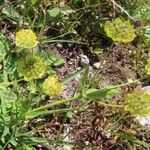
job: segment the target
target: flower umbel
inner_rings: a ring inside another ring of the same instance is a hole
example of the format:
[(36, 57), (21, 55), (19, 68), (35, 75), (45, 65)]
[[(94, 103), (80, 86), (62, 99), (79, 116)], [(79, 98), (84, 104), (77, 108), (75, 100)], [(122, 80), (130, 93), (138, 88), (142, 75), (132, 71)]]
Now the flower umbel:
[(29, 29), (23, 29), (21, 30), (16, 33), (15, 40), (16, 46), (20, 47), (21, 48), (33, 48), (37, 46), (37, 42), (38, 43), (36, 34), (31, 30)]
[(54, 97), (61, 94), (62, 90), (62, 85), (58, 80), (58, 78), (54, 75), (55, 76), (50, 76), (46, 79), (45, 80), (43, 84), (43, 92), (47, 95)]
[(127, 100), (127, 104), (125, 109), (128, 111), (129, 111), (135, 115), (136, 116), (150, 116), (150, 94), (149, 94), (144, 91), (134, 91), (133, 93), (129, 94), (128, 93), (125, 97), (126, 102)]
[(112, 21), (113, 22), (107, 21), (105, 22), (104, 29), (107, 35), (111, 38), (112, 38), (113, 41), (127, 43), (133, 41), (136, 36), (134, 26), (133, 28), (133, 24), (132, 26), (129, 21), (122, 21), (122, 20), (118, 18)]
[(31, 55), (33, 56), (28, 56), (24, 59), (26, 60), (22, 60), (18, 62), (18, 69), (20, 73), (24, 76), (25, 80), (30, 81), (34, 79), (37, 79), (41, 77), (45, 74), (46, 69), (46, 65), (39, 56), (37, 56)]

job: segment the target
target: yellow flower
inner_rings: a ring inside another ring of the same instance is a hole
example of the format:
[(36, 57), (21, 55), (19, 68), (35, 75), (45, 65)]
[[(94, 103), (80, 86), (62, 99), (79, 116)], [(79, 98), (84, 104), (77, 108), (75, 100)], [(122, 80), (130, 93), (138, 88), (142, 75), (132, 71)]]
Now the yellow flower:
[(111, 22), (110, 21), (106, 21), (104, 25), (104, 29), (108, 37), (112, 38), (113, 41), (127, 43), (132, 42), (136, 36), (135, 32), (137, 31), (135, 30), (133, 25), (130, 24), (129, 19), (128, 21), (124, 21), (119, 18), (118, 18), (116, 19)]
[(32, 48), (36, 47), (38, 43), (36, 34), (31, 30), (29, 29), (23, 29), (19, 31), (16, 33), (15, 41), (16, 45), (17, 46), (21, 48)]
[(42, 59), (38, 56), (30, 55), (32, 56), (28, 56), (24, 59), (26, 60), (22, 60), (18, 62), (18, 71), (24, 76), (25, 80), (30, 81), (34, 79), (37, 79), (41, 77), (45, 74), (46, 69), (46, 65), (47, 64), (43, 63)]
[(46, 79), (45, 80), (43, 84), (43, 92), (47, 95), (54, 97), (61, 94), (62, 90), (62, 85), (58, 80), (58, 78), (54, 75), (55, 76), (50, 76)]
[(131, 112), (133, 115), (138, 116), (150, 116), (150, 95), (144, 91), (136, 91), (138, 90), (131, 92), (133, 93), (127, 94), (125, 97), (126, 102), (127, 100), (127, 105), (125, 107), (126, 110)]

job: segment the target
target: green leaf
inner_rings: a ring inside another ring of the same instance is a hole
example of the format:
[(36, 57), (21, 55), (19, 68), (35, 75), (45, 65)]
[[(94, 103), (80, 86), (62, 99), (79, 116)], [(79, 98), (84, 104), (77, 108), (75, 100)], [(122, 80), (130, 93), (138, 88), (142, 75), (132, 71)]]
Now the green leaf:
[(64, 59), (60, 58), (53, 53), (51, 52), (46, 52), (42, 50), (37, 53), (44, 59), (42, 60), (45, 60), (47, 64), (53, 66), (57, 66), (61, 65), (65, 63)]
[(63, 79), (62, 83), (65, 84), (72, 80), (77, 76), (82, 73), (86, 70), (86, 67), (83, 67), (83, 68), (79, 70), (74, 72), (70, 75)]
[(13, 84), (13, 82), (3, 82), (1, 83), (0, 84), (0, 89), (4, 89), (9, 86)]
[(3, 54), (4, 56), (4, 53), (8, 51), (10, 48), (6, 37), (1, 33), (0, 34), (0, 56), (1, 58)]
[(48, 12), (49, 16), (54, 18), (58, 16), (60, 14), (61, 10), (60, 8), (56, 7), (50, 10), (48, 10)]
[(34, 4), (38, 1), (36, 0), (31, 0), (32, 5), (36, 5)]
[(5, 16), (6, 14), (7, 19), (8, 17), (15, 25), (21, 18), (22, 17), (18, 14), (13, 6), (14, 5), (5, 5), (7, 6), (3, 7), (2, 12)]
[(74, 111), (77, 109), (58, 109), (56, 110), (42, 111), (31, 111), (30, 113), (30, 111), (26, 114), (26, 118), (29, 119), (35, 118), (35, 117), (39, 116), (48, 115), (56, 113), (60, 113)]
[(20, 147), (16, 150), (30, 150), (32, 147), (32, 150), (35, 149), (31, 146), (39, 144), (45, 146), (45, 147), (49, 145), (49, 143), (47, 139), (46, 138), (38, 137), (34, 137), (31, 135), (27, 133), (22, 134), (17, 136), (18, 142), (19, 140), (22, 144), (23, 142), (23, 149), (21, 145), (17, 145)]
[(98, 47), (96, 47), (96, 48), (92, 50), (92, 52), (98, 55), (103, 53), (103, 49)]
[(85, 92), (83, 96), (88, 99), (103, 99), (101, 100), (105, 99), (109, 99), (110, 98), (120, 91), (120, 88), (119, 87), (115, 87), (111, 86), (112, 87), (107, 87), (99, 90), (95, 89), (89, 89)]
[(65, 60), (63, 58), (60, 58), (56, 59), (57, 60), (53, 63), (53, 67), (54, 65), (56, 67), (61, 65), (65, 63)]
[(14, 138), (11, 138), (9, 142), (14, 146), (16, 147), (18, 143), (16, 142)]
[(1, 139), (2, 138), (6, 136), (6, 135), (10, 133), (9, 128), (6, 126), (5, 125)]

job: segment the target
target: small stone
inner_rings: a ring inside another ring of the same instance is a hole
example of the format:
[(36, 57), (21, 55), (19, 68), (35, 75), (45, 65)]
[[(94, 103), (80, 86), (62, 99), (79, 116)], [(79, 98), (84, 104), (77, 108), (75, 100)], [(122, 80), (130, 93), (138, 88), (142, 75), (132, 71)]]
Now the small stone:
[(150, 116), (147, 116), (143, 117), (137, 117), (136, 119), (138, 120), (139, 124), (145, 127), (150, 127)]
[(150, 86), (145, 86), (141, 89), (143, 90), (149, 94), (150, 94)]
[(59, 48), (62, 48), (62, 44), (58, 43), (60, 44), (57, 44), (58, 49)]
[(103, 131), (101, 136), (103, 137), (101, 138), (108, 139), (111, 137), (111, 133), (107, 131)]
[(95, 63), (94, 62), (93, 66), (95, 69), (99, 69), (101, 65), (101, 63), (99, 62)]
[(81, 61), (81, 65), (88, 65), (89, 63), (89, 57), (88, 59), (87, 55), (82, 54), (80, 55)]

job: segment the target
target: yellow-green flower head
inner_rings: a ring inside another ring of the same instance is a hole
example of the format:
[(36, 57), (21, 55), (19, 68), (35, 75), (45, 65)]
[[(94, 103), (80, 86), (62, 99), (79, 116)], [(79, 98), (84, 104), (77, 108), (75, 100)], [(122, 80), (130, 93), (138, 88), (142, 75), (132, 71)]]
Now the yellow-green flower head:
[(147, 63), (145, 67), (145, 70), (147, 75), (150, 75), (150, 57), (147, 61)]
[(127, 94), (125, 97), (126, 102), (127, 100), (127, 104), (125, 108), (126, 110), (131, 112), (132, 113), (136, 116), (150, 116), (150, 94), (149, 94), (144, 91), (139, 91), (141, 90), (137, 91), (137, 90), (132, 93), (130, 94)]
[(61, 82), (59, 82), (57, 77), (54, 75), (55, 76), (50, 76), (46, 79), (45, 80), (43, 84), (43, 92), (47, 95), (54, 97), (61, 94), (62, 90), (62, 86)]
[(21, 48), (32, 48), (36, 47), (38, 43), (36, 34), (31, 30), (29, 29), (23, 29), (21, 30), (16, 33), (15, 40), (16, 46), (20, 47)]
[(26, 60), (22, 60), (18, 62), (18, 70), (21, 74), (22, 75), (24, 76), (25, 80), (30, 81), (34, 79), (37, 79), (41, 77), (45, 74), (46, 69), (46, 65), (40, 57), (38, 56), (30, 55), (32, 56), (28, 56), (24, 59)]
[(134, 26), (130, 24), (129, 20), (127, 21), (122, 21), (122, 20), (118, 18), (112, 21), (113, 22), (107, 21), (105, 22), (104, 29), (106, 33), (108, 36), (108, 37), (112, 38), (113, 41), (118, 42), (127, 43), (133, 41), (136, 36)]

